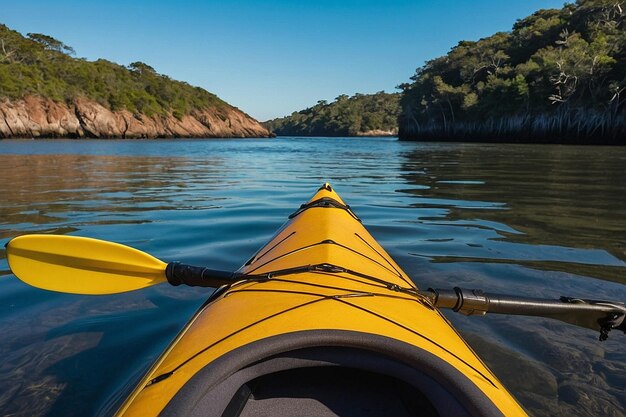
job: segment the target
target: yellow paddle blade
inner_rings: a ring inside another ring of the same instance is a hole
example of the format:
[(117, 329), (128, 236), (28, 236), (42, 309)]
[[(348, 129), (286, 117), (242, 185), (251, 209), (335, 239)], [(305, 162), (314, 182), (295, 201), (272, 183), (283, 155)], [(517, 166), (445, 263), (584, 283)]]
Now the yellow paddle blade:
[(165, 270), (167, 264), (148, 254), (133, 248), (119, 244), (90, 238), (56, 235), (40, 235), (35, 234), (21, 236), (11, 240), (6, 247), (7, 259), (12, 272), (22, 281), (34, 287), (60, 292), (80, 294), (112, 294), (140, 289), (166, 281)]

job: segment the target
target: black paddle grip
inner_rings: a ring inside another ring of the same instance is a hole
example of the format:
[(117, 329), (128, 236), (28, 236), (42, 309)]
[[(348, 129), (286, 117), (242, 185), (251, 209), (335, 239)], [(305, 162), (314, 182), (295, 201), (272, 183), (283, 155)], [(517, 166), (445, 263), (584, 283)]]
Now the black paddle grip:
[(232, 284), (235, 280), (235, 276), (232, 272), (208, 269), (209, 268), (188, 265), (177, 262), (172, 262), (167, 265), (165, 272), (168, 282), (175, 286), (183, 284), (189, 286), (216, 287)]

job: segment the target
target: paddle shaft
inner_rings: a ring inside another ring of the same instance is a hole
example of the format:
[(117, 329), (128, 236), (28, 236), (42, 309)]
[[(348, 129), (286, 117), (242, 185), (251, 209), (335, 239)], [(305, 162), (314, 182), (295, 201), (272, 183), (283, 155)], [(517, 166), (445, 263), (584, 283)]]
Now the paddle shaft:
[(165, 270), (165, 274), (168, 281), (171, 285), (177, 286), (183, 284), (188, 286), (217, 287), (234, 283), (240, 275), (232, 272), (223, 271), (183, 264), (176, 262), (169, 262)]
[(575, 325), (600, 331), (600, 340), (605, 340), (608, 336), (608, 332), (612, 329), (618, 329), (626, 332), (626, 308), (623, 304), (608, 301), (586, 300), (567, 297), (562, 297), (558, 300), (530, 298), (499, 294), (487, 294), (480, 290), (469, 290), (456, 287), (452, 290), (430, 289), (422, 294), (428, 297), (437, 308), (446, 308), (467, 315), (482, 315), (489, 313), (516, 315), (537, 316), (555, 319)]

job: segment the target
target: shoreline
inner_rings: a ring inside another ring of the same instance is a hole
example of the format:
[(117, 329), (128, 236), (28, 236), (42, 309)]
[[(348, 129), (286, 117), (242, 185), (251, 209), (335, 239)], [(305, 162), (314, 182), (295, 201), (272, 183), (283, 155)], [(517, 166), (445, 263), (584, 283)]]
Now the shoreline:
[(116, 139), (187, 138), (270, 137), (272, 134), (257, 121), (234, 107), (195, 109), (188, 114), (177, 117), (172, 114), (135, 114), (125, 109), (113, 110), (107, 108), (95, 101), (84, 98), (77, 98), (69, 103), (58, 102), (47, 98), (31, 95), (18, 100), (0, 100), (0, 139), (19, 138), (54, 138), (77, 139), (91, 138)]
[(399, 139), (405, 141), (473, 142), (482, 143), (568, 144), (577, 145), (626, 145), (626, 113), (614, 114), (579, 108), (569, 110), (554, 113), (528, 114), (482, 120), (458, 121), (449, 122), (436, 120), (431, 120), (421, 123), (413, 118), (407, 120), (406, 116), (400, 118)]

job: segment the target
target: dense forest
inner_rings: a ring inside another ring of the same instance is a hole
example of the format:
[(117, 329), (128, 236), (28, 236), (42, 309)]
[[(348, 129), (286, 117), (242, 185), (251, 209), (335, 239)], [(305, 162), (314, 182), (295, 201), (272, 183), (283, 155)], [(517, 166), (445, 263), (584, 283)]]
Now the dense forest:
[[(428, 61), (416, 71), (410, 82), (400, 85), (401, 94), (341, 95), (331, 103), (320, 101), (314, 106), (282, 118), (266, 122), (265, 126), (277, 135), (324, 136), (394, 135), (407, 140), (442, 140), (626, 144), (626, 0), (578, 0), (559, 9), (540, 10), (516, 22), (510, 32), (501, 32), (477, 41), (460, 41), (447, 55)], [(17, 100), (31, 95), (69, 104), (78, 97), (87, 98), (113, 111), (125, 110), (137, 115), (163, 115), (180, 119), (198, 109), (226, 109), (231, 107), (216, 96), (204, 90), (159, 74), (146, 63), (135, 62), (125, 66), (101, 59), (92, 62), (76, 57), (72, 48), (46, 34), (31, 33), (25, 36), (0, 24), (0, 100)]]
[(573, 4), (567, 4), (561, 9), (540, 10), (528, 17), (516, 22), (511, 32), (501, 33), (476, 41), (462, 41), (445, 56), (431, 60), (417, 70), (410, 83), (402, 84), (401, 113), (399, 119), (399, 135), (401, 139), (426, 140), (459, 140), (626, 144), (626, 29), (624, 25), (626, 2), (617, 0), (579, 0)]
[(391, 94), (381, 92), (369, 95), (357, 94), (351, 97), (342, 94), (331, 103), (320, 101), (314, 106), (285, 117), (264, 122), (264, 126), (277, 135), (284, 136), (350, 136), (373, 135), (397, 135), (397, 120), (399, 112), (399, 93)]
[(60, 41), (43, 34), (29, 33), (26, 37), (0, 23), (0, 98), (17, 99), (30, 95), (45, 97), (60, 102), (69, 102), (77, 97), (83, 97), (94, 101), (113, 111), (125, 109), (133, 113), (151, 116), (157, 114), (172, 114), (178, 119), (196, 109), (211, 109), (229, 107), (216, 96), (204, 90), (159, 74), (150, 66), (141, 62), (134, 62), (126, 67), (102, 59), (92, 62), (73, 57), (74, 50)]

